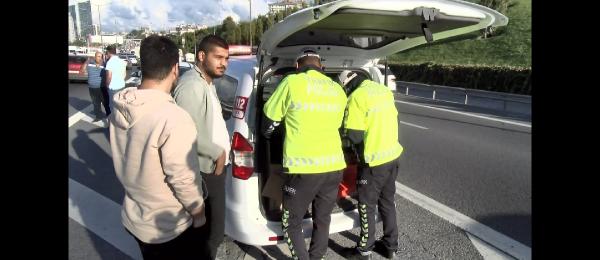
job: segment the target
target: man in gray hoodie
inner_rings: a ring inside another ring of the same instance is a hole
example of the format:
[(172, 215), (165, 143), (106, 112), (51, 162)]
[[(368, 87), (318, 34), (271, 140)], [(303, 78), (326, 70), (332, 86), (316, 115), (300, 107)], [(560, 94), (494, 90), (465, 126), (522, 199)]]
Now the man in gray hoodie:
[(222, 111), (213, 80), (223, 76), (228, 65), (229, 47), (225, 40), (215, 35), (210, 35), (203, 38), (198, 45), (196, 56), (197, 61), (193, 69), (188, 70), (181, 76), (173, 94), (177, 104), (190, 114), (195, 123), (197, 131), (197, 158), (203, 178), (207, 185), (206, 214), (207, 218), (205, 247), (206, 251), (202, 259), (215, 259), (218, 248), (224, 238), (225, 202), (225, 175), (221, 174), (224, 168), (229, 162), (228, 154), (230, 149), (230, 142), (228, 132), (223, 118)]
[(121, 216), (123, 225), (139, 244), (144, 259), (200, 259), (198, 252), (198, 243), (203, 237), (203, 229), (197, 227), (205, 225), (204, 203), (199, 166), (196, 157), (196, 128), (192, 119), (186, 111), (176, 105), (170, 94), (178, 77), (178, 48), (169, 38), (152, 35), (143, 40), (140, 47), (141, 67), (143, 78), (141, 86), (124, 89), (113, 96), (114, 110), (110, 117), (110, 141), (115, 172), (125, 191)]

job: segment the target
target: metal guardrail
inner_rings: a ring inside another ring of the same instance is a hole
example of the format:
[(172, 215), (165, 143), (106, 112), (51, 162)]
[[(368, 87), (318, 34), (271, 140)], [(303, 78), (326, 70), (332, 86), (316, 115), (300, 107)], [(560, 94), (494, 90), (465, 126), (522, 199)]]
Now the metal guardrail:
[(517, 113), (527, 115), (531, 115), (531, 96), (488, 91), (443, 86), (409, 82), (397, 81), (397, 93), (412, 96), (447, 102), (456, 103), (472, 106), (492, 109), (509, 112)]

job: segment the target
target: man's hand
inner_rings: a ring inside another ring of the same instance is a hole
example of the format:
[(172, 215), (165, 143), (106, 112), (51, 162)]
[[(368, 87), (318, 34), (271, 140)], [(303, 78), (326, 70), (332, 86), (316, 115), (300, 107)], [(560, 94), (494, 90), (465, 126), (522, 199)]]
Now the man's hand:
[(193, 222), (193, 227), (196, 228), (203, 226), (206, 222), (205, 212), (205, 208), (204, 203), (201, 208), (196, 212), (192, 214)]
[(216, 162), (216, 166), (215, 169), (214, 174), (218, 176), (218, 175), (222, 174), (224, 168), (225, 158), (226, 155), (224, 150), (221, 155), (219, 157)]

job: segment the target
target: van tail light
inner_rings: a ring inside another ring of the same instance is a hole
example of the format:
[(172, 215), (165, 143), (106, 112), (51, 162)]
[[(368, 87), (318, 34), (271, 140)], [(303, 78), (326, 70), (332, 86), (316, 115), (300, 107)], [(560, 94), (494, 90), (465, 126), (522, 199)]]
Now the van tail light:
[(254, 170), (253, 161), (254, 153), (252, 145), (238, 132), (234, 132), (232, 142), (233, 160), (232, 169), (232, 173), (233, 177), (244, 180), (246, 180), (253, 174)]

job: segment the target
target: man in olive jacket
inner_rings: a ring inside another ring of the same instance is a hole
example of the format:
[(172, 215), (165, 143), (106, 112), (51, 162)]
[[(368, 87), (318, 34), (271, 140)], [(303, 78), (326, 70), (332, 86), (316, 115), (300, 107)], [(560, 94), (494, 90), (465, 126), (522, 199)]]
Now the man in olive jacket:
[(206, 183), (207, 197), (205, 201), (207, 222), (204, 226), (207, 236), (205, 241), (206, 245), (200, 248), (206, 248), (208, 252), (202, 252), (198, 259), (215, 259), (218, 248), (224, 238), (225, 202), (225, 176), (222, 172), (229, 159), (230, 142), (213, 79), (223, 77), (228, 61), (229, 54), (227, 42), (218, 36), (210, 35), (202, 39), (197, 48), (195, 67), (187, 71), (181, 76), (173, 94), (176, 103), (190, 114), (196, 126), (197, 132), (197, 156), (202, 176)]

